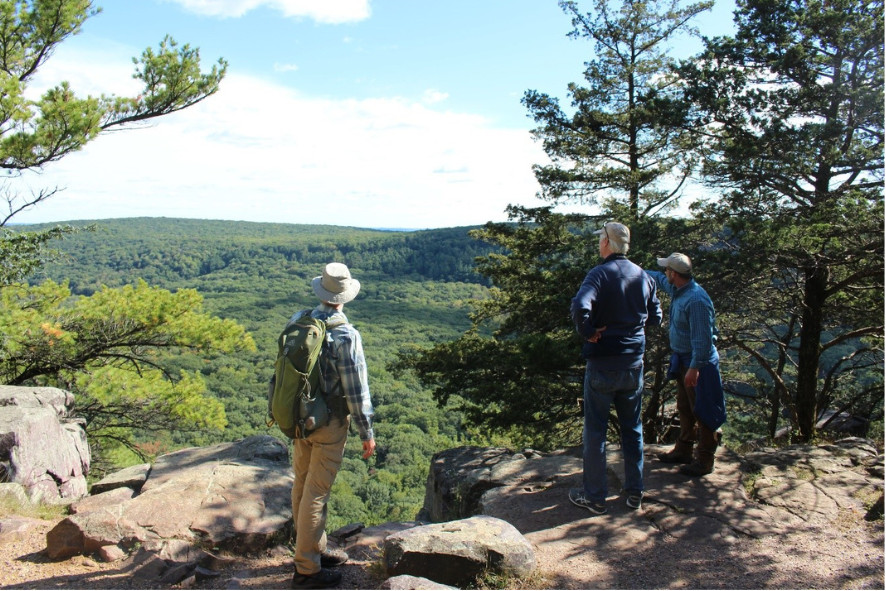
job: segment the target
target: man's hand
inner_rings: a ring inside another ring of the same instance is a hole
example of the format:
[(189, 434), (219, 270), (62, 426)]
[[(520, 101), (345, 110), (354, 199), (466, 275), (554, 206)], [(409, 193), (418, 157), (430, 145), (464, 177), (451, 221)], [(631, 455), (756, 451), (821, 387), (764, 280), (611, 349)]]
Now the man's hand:
[(691, 368), (687, 370), (684, 379), (684, 383), (687, 388), (695, 388), (698, 382), (699, 370), (696, 368)]
[(376, 443), (374, 438), (367, 441), (362, 441), (363, 452), (362, 459), (368, 459), (374, 452), (376, 447)]
[(595, 343), (599, 341), (602, 335), (603, 331), (608, 327), (604, 326), (603, 327), (597, 328), (595, 333), (587, 339), (588, 342)]

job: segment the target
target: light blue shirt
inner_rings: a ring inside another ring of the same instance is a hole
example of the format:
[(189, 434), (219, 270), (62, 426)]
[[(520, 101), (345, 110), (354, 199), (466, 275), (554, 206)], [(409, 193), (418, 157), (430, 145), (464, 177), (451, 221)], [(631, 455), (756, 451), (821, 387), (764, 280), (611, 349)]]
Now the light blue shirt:
[(718, 358), (715, 344), (718, 333), (716, 326), (714, 306), (707, 292), (692, 279), (685, 285), (678, 289), (668, 282), (665, 273), (657, 271), (645, 271), (648, 275), (654, 279), (659, 289), (667, 293), (671, 299), (669, 315), (669, 340), (672, 351), (691, 358), (689, 367), (698, 369)]

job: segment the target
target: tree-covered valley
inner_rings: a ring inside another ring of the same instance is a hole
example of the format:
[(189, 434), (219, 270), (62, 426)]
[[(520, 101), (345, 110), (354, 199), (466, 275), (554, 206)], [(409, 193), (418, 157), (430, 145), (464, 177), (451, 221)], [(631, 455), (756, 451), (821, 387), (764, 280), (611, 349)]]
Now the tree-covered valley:
[[(35, 285), (47, 279), (68, 285), (73, 298), (92, 296), (105, 288), (133, 287), (140, 281), (167, 291), (197, 290), (206, 313), (242, 325), (253, 339), (255, 349), (209, 355), (182, 352), (163, 362), (171, 376), (198, 373), (205, 382), (207, 394), (224, 405), (224, 422), (198, 429), (163, 431), (133, 428), (138, 451), (149, 458), (181, 447), (233, 440), (259, 432), (283, 437), (267, 423), (267, 382), (273, 370), (277, 336), (293, 312), (317, 304), (309, 283), (329, 261), (345, 262), (363, 286), (357, 299), (346, 306), (345, 313), (363, 335), (375, 412), (378, 453), (368, 464), (359, 458), (359, 440), (352, 436), (332, 502), (334, 523), (414, 518), (422, 502), (430, 456), (436, 451), (481, 438), (463, 426), (460, 413), (436, 405), (429, 392), (407, 373), (396, 377), (387, 368), (401, 351), (454, 339), (469, 327), (469, 300), (485, 298), (484, 280), (473, 271), (474, 259), (491, 249), (468, 236), (468, 228), (407, 232), (395, 232), (339, 227), (153, 218), (70, 223), (73, 227), (86, 228), (52, 244), (58, 255), (30, 280)], [(106, 440), (97, 470), (141, 460), (137, 455)]]

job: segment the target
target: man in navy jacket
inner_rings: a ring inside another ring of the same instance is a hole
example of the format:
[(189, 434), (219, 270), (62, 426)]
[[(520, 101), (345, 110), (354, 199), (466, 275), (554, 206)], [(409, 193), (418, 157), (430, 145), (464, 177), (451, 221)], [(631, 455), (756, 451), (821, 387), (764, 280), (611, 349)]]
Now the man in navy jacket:
[(599, 250), (603, 262), (589, 271), (572, 302), (571, 313), (576, 329), (584, 340), (582, 353), (587, 361), (584, 380), (583, 485), (581, 489), (572, 489), (568, 495), (571, 501), (597, 515), (606, 513), (607, 482), (606, 463), (606, 434), (610, 407), (614, 404), (620, 427), (625, 477), (624, 488), (629, 508), (640, 509), (643, 492), (643, 438), (641, 420), (641, 397), (643, 389), (643, 357), (645, 350), (645, 327), (660, 325), (663, 317), (654, 282), (641, 268), (626, 258), (630, 243), (630, 230), (618, 222), (609, 222), (594, 234), (600, 235)]

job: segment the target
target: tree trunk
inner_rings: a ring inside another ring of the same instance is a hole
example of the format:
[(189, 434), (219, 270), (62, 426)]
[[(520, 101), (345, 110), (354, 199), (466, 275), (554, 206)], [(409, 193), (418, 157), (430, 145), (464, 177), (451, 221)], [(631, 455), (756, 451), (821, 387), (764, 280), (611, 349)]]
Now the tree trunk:
[(796, 405), (801, 441), (808, 442), (813, 438), (818, 412), (817, 397), (824, 302), (825, 304), (828, 273), (827, 267), (813, 267), (805, 269), (804, 305), (800, 335)]
[[(790, 409), (790, 403), (789, 394), (785, 389), (783, 382), (773, 381), (773, 385), (770, 397), (770, 402), (772, 406), (769, 420), (768, 431), (771, 439), (775, 439), (778, 427), (778, 421), (783, 401), (787, 406), (792, 418), (791, 423), (795, 425), (796, 409)], [(780, 350), (777, 365), (775, 369), (777, 375), (782, 381), (784, 378), (784, 371), (787, 364), (788, 352), (791, 343), (794, 337), (794, 332), (797, 321), (797, 315), (792, 313), (790, 321), (783, 335), (779, 340), (780, 345)]]
[(663, 407), (667, 400), (665, 392), (669, 385), (666, 374), (667, 364), (666, 366), (667, 351), (663, 350), (652, 353), (646, 361), (647, 367), (653, 367), (653, 374), (652, 384), (646, 384), (646, 392), (651, 392), (646, 401), (642, 416), (642, 421), (644, 436), (644, 441), (659, 443), (664, 442), (663, 437), (667, 430), (669, 419), (663, 419)]

